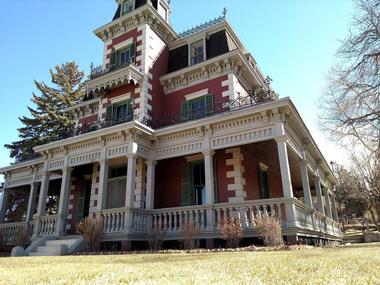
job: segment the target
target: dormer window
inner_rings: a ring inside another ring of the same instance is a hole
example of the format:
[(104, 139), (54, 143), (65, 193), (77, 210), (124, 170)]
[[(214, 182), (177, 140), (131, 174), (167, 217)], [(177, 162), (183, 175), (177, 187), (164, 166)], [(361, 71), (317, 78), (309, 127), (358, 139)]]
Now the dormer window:
[(133, 11), (134, 7), (134, 2), (136, 1), (132, 0), (127, 0), (123, 2), (122, 7), (122, 15), (123, 15), (129, 12)]
[(204, 40), (202, 39), (190, 45), (190, 65), (194, 65), (204, 61), (205, 60), (204, 45)]

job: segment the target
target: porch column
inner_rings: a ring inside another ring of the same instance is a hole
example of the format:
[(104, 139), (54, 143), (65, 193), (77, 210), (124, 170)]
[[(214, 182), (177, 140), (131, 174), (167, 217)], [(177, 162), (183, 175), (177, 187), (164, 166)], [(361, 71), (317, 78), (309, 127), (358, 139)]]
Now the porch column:
[(329, 194), (329, 190), (328, 188), (324, 188), (324, 195), (325, 201), (326, 215), (331, 218), (332, 218), (332, 213), (330, 199)]
[(315, 189), (317, 197), (317, 208), (320, 213), (325, 214), (323, 203), (322, 196), (322, 192), (321, 187), (320, 178), (318, 175), (315, 179)]
[(99, 175), (99, 181), (98, 196), (97, 209), (99, 213), (101, 210), (106, 208), (106, 196), (108, 179), (108, 175), (109, 169), (108, 160), (104, 159), (99, 162), (100, 166)]
[(135, 193), (135, 188), (136, 168), (136, 156), (135, 154), (131, 154), (127, 156), (128, 158), (127, 180), (126, 190), (125, 207), (130, 208), (134, 207)]
[(8, 198), (8, 191), (5, 187), (2, 192), (2, 200), (0, 206), (0, 224), (4, 222), (6, 214), (6, 209)]
[[(287, 139), (286, 135), (281, 136), (276, 138), (279, 160), (283, 193), (284, 198), (293, 198), (293, 193), (288, 156), (287, 145)], [(296, 226), (296, 218), (295, 205), (292, 203), (286, 203), (285, 205), (286, 219), (286, 223), (288, 227), (292, 227)], [(284, 134), (283, 125), (282, 127), (282, 131)]]
[(34, 209), (36, 197), (38, 187), (38, 183), (34, 182), (30, 184), (30, 192), (29, 196), (28, 205), (26, 216), (26, 222), (28, 222), (32, 220), (34, 212)]
[(62, 179), (60, 193), (59, 205), (58, 212), (58, 218), (57, 225), (55, 230), (55, 234), (56, 236), (65, 235), (66, 231), (66, 220), (68, 208), (69, 193), (70, 187), (70, 181), (72, 168), (68, 167), (66, 167), (62, 169)]
[(335, 196), (336, 195), (332, 195), (332, 201), (331, 199), (332, 205), (332, 210), (333, 218), (335, 221), (339, 221), (339, 219), (336, 205)]
[(149, 160), (145, 162), (147, 166), (147, 175), (146, 194), (146, 206), (145, 208), (149, 210), (154, 208), (154, 200), (155, 180), (155, 167), (157, 163), (158, 162), (153, 160)]
[(210, 150), (202, 152), (204, 156), (205, 172), (205, 176), (206, 198), (206, 203), (209, 207), (207, 210), (207, 229), (211, 230), (214, 228), (215, 224), (215, 215), (214, 210), (212, 206), (215, 202), (214, 187), (214, 179), (213, 174), (214, 176), (213, 163), (213, 156), (215, 152), (211, 150)]
[(33, 235), (33, 238), (37, 238), (40, 230), (40, 218), (45, 215), (46, 205), (46, 201), (48, 193), (49, 185), (49, 174), (50, 173), (45, 170), (44, 174), (43, 172), (40, 190), (39, 199), (37, 211), (37, 217)]
[(307, 162), (304, 160), (303, 160), (299, 162), (301, 176), (303, 189), (304, 197), (306, 205), (307, 205), (311, 208), (313, 208), (312, 198), (311, 193), (308, 175)]

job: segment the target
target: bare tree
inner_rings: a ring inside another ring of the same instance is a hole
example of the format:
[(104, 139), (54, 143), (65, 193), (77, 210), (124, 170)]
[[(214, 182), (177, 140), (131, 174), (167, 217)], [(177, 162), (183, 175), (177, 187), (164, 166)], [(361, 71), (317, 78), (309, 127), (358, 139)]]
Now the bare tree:
[(359, 190), (362, 195), (368, 202), (368, 209), (372, 215), (373, 220), (375, 221), (380, 231), (380, 162), (377, 155), (368, 155), (368, 152), (361, 152), (363, 153), (353, 155), (352, 160), (354, 164), (353, 169), (356, 184)]
[(340, 59), (339, 64), (332, 68), (328, 79), (330, 82), (327, 94), (323, 97), (321, 119), (323, 128), (339, 138), (345, 137), (354, 142), (359, 144), (372, 153), (378, 152), (380, 141), (380, 102), (379, 98), (380, 90), (380, 79), (379, 75), (380, 67), (380, 0), (356, 0), (358, 11), (357, 15), (353, 17), (352, 27), (337, 53), (338, 58)]
[[(360, 194), (367, 202), (371, 210), (377, 212), (377, 219), (380, 215), (380, 97), (380, 0), (356, 0), (357, 10), (347, 36), (343, 41), (337, 53), (339, 63), (331, 69), (329, 76), (329, 88), (322, 101), (320, 118), (323, 129), (350, 146), (352, 153), (351, 157), (352, 165), (352, 175), (344, 178), (354, 179), (354, 183)], [(348, 179), (346, 185), (351, 184)]]

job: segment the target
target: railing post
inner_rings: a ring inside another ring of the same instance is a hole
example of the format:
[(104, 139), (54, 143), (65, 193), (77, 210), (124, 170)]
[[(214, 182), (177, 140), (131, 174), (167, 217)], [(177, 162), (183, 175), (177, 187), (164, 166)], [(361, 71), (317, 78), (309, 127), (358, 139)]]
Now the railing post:
[(62, 169), (62, 179), (61, 183), (60, 196), (58, 212), (58, 218), (57, 223), (55, 229), (55, 234), (56, 236), (65, 235), (66, 231), (66, 220), (68, 208), (68, 204), (70, 187), (70, 181), (72, 168), (67, 167), (66, 163), (66, 167)]
[(208, 151), (203, 151), (204, 158), (205, 172), (205, 176), (206, 198), (206, 203), (209, 207), (206, 214), (207, 216), (207, 230), (213, 230), (215, 226), (215, 212), (212, 206), (213, 206), (214, 202), (215, 202), (214, 191), (214, 179), (213, 174), (214, 176), (213, 163), (213, 156), (215, 152), (211, 150), (206, 150)]
[(38, 205), (36, 219), (35, 227), (34, 231), (33, 238), (37, 238), (40, 230), (40, 218), (45, 215), (46, 202), (47, 194), (48, 196), (49, 182), (49, 174), (47, 170), (47, 163), (45, 163), (45, 168), (44, 172), (42, 176), (42, 180), (40, 190), (39, 200)]
[[(285, 133), (283, 123), (277, 123), (275, 129), (277, 136), (276, 138), (280, 168), (282, 185), (283, 191), (283, 196), (286, 198), (293, 198), (293, 192), (291, 179), (289, 162), (288, 158), (287, 143), (288, 138)], [(285, 203), (286, 221), (286, 225), (289, 227), (293, 227), (297, 226), (296, 219), (296, 214), (295, 207), (294, 203)]]

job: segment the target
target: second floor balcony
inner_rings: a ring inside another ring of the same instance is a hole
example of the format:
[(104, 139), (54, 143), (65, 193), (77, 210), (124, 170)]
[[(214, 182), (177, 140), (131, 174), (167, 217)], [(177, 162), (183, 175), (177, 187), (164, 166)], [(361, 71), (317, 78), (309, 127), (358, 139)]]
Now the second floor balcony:
[(128, 62), (124, 62), (108, 66), (91, 67), (91, 72), (90, 79), (85, 83), (86, 93), (88, 95), (92, 95), (96, 93), (115, 88), (125, 84), (129, 84), (132, 83), (136, 85), (141, 83), (144, 77), (143, 73), (136, 67), (134, 63)]

